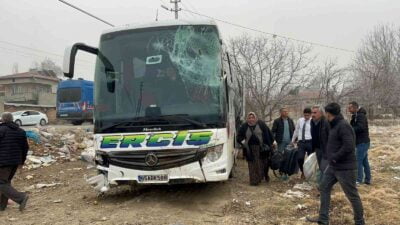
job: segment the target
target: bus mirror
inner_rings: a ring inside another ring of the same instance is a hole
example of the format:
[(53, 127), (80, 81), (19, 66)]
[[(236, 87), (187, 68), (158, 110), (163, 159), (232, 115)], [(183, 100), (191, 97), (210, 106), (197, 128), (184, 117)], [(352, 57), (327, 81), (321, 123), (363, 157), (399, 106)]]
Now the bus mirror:
[(76, 55), (78, 50), (86, 51), (87, 52), (97, 55), (99, 51), (98, 50), (97, 48), (89, 46), (83, 43), (77, 43), (67, 48), (66, 47), (64, 54), (63, 66), (63, 70), (64, 76), (68, 77), (69, 78), (73, 78), (74, 74), (75, 60)]
[(105, 71), (106, 69), (105, 75), (106, 73), (106, 78), (107, 88), (109, 92), (114, 93), (115, 91), (115, 83), (118, 78), (118, 74), (119, 75), (117, 72), (111, 71), (110, 70), (106, 68)]

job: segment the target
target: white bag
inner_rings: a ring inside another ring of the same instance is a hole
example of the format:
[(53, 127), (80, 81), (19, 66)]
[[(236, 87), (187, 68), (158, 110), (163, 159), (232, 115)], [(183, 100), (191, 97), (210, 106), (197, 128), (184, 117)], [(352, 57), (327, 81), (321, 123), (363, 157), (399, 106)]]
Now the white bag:
[(315, 175), (318, 169), (318, 165), (316, 155), (316, 153), (312, 153), (312, 154), (308, 156), (304, 163), (303, 168), (304, 174), (306, 179), (309, 180)]

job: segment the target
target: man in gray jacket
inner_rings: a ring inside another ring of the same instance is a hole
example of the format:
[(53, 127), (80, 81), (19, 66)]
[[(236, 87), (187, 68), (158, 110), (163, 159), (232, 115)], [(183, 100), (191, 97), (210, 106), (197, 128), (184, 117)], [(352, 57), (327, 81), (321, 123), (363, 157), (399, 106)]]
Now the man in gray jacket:
[(363, 206), (356, 186), (357, 168), (357, 163), (355, 153), (355, 134), (350, 124), (342, 117), (340, 105), (336, 103), (330, 103), (325, 108), (327, 118), (330, 123), (330, 128), (327, 146), (327, 152), (328, 165), (324, 172), (320, 189), (321, 189), (320, 202), (320, 212), (318, 218), (311, 218), (307, 217), (307, 221), (322, 224), (329, 224), (329, 212), (331, 193), (333, 187), (338, 181), (346, 196), (352, 205), (354, 216), (355, 225), (364, 225)]

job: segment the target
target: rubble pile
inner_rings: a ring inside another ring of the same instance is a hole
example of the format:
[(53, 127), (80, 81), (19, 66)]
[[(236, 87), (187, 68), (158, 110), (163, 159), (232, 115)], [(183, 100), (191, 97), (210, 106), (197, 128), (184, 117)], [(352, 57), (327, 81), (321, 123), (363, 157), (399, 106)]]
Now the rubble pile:
[(61, 163), (68, 161), (74, 161), (80, 158), (81, 154), (87, 158), (90, 156), (94, 155), (94, 149), (93, 132), (79, 128), (71, 129), (58, 129), (49, 126), (47, 127), (37, 127), (27, 130), (30, 134), (35, 133), (38, 138), (28, 138), (30, 148), (25, 165), (26, 169), (32, 169), (49, 166), (57, 162)]

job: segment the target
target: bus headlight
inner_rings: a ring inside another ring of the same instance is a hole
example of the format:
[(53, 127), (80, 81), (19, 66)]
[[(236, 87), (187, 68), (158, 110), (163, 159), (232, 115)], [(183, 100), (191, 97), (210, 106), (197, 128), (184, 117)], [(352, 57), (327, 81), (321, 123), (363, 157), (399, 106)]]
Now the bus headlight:
[(206, 159), (210, 162), (214, 162), (218, 160), (222, 156), (223, 150), (223, 144), (219, 145), (211, 147), (208, 148), (207, 151)]

